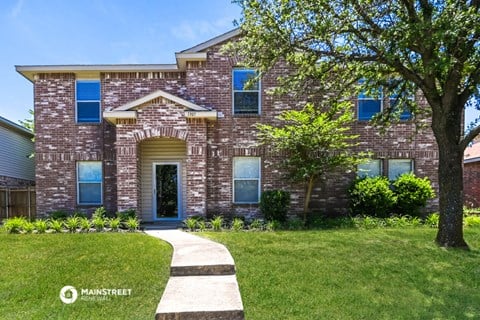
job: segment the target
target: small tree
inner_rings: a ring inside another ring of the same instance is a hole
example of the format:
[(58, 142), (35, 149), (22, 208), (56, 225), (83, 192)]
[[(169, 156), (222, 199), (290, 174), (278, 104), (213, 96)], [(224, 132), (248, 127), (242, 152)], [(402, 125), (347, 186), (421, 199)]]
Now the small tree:
[(327, 112), (323, 112), (310, 103), (305, 106), (302, 111), (292, 110), (285, 111), (276, 118), (281, 121), (280, 127), (267, 124), (257, 124), (256, 126), (259, 131), (259, 139), (262, 144), (270, 147), (279, 154), (286, 155), (280, 165), (286, 170), (288, 176), (292, 181), (304, 183), (306, 193), (303, 211), (305, 222), (314, 185), (326, 173), (340, 167), (351, 168), (359, 162), (359, 158), (347, 150), (355, 145), (354, 140), (359, 136), (349, 134), (350, 126), (353, 120), (353, 114), (350, 103), (338, 102)]

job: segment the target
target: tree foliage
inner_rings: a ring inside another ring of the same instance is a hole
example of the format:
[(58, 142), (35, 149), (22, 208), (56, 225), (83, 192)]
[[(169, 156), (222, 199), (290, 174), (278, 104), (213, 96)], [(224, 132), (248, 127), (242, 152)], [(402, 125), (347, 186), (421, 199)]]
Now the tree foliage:
[(352, 154), (350, 150), (355, 144), (355, 139), (359, 136), (351, 134), (349, 125), (353, 122), (353, 114), (350, 103), (340, 102), (333, 106), (326, 112), (320, 110), (310, 103), (301, 110), (289, 110), (282, 113), (277, 118), (281, 121), (281, 125), (260, 124), (255, 125), (259, 131), (258, 137), (261, 143), (270, 147), (277, 154), (284, 155), (281, 165), (285, 168), (289, 178), (293, 181), (305, 183), (306, 194), (304, 206), (304, 215), (308, 211), (311, 195), (315, 182), (327, 173), (337, 168), (352, 168), (358, 163), (361, 155)]
[[(463, 239), (462, 216), (462, 165), (464, 149), (480, 131), (480, 126), (473, 126), (468, 134), (464, 134), (463, 125), (464, 108), (478, 104), (480, 73), (480, 1), (401, 0), (395, 1), (365, 0), (237, 0), (242, 8), (242, 17), (240, 24), (245, 37), (235, 45), (235, 52), (244, 59), (246, 63), (264, 72), (280, 61), (285, 61), (297, 71), (283, 79), (283, 83), (294, 89), (299, 88), (308, 89), (312, 79), (323, 92), (333, 89), (352, 87), (361, 79), (368, 79), (356, 90), (374, 90), (381, 86), (399, 96), (412, 112), (416, 119), (428, 118), (439, 147), (439, 178), (440, 220), (437, 241), (441, 246), (467, 247)], [(427, 102), (416, 104), (407, 98), (420, 91)], [(384, 112), (384, 120), (391, 120), (398, 112), (387, 106)]]

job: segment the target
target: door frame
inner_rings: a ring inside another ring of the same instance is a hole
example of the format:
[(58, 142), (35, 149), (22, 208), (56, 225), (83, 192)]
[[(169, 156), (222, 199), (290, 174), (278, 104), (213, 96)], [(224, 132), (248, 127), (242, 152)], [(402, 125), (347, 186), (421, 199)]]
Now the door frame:
[[(182, 183), (182, 166), (181, 161), (157, 161), (152, 163), (152, 184), (151, 188), (152, 200), (152, 213), (154, 221), (174, 221), (181, 220), (183, 216), (183, 196), (182, 192), (183, 188)], [(156, 165), (177, 165), (177, 217), (159, 218), (157, 216), (157, 209), (156, 188), (157, 184), (156, 171)]]

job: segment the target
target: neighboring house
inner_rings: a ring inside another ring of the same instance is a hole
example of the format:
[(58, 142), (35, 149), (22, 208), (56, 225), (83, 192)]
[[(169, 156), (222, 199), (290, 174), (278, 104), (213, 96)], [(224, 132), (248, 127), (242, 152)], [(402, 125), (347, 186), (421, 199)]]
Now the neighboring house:
[(35, 185), (35, 167), (34, 160), (32, 156), (34, 149), (34, 144), (32, 141), (33, 133), (27, 129), (0, 116), (0, 188), (15, 188), (31, 186)]
[(472, 145), (466, 148), (464, 155), (464, 204), (469, 207), (473, 207), (476, 208), (480, 207), (480, 142), (477, 138)]
[[(267, 91), (277, 85), (276, 78), (288, 70), (280, 66), (262, 77), (259, 83), (246, 89), (242, 86), (256, 71), (240, 68), (236, 58), (227, 56), (220, 50), (223, 44), (238, 37), (240, 32), (236, 29), (176, 54), (176, 64), (126, 65), (85, 65), (17, 66), (16, 70), (34, 84), (36, 146), (37, 214), (42, 215), (58, 209), (88, 211), (103, 205), (110, 211), (135, 208), (144, 221), (181, 219), (189, 215), (225, 214), (238, 215), (252, 215), (257, 213), (261, 191), (272, 189), (285, 189), (292, 193), (292, 212), (301, 211), (305, 193), (302, 186), (289, 183), (274, 164), (282, 160), (266, 148), (258, 146), (253, 125), (258, 122), (273, 123), (281, 111), (299, 106), (290, 98), (267, 95)], [(372, 151), (375, 159), (361, 167), (371, 175), (382, 174), (395, 178), (398, 173), (413, 171), (420, 176), (429, 176), (436, 189), (438, 156), (435, 140), (429, 129), (415, 137), (415, 125), (408, 121), (409, 115), (403, 115), (406, 121), (394, 126), (383, 137), (367, 120), (389, 100), (360, 96), (357, 105), (358, 120), (352, 129), (361, 135), (358, 149)], [(319, 184), (312, 198), (312, 206), (330, 212), (345, 212), (347, 187), (355, 177), (355, 173), (338, 171)]]
[(35, 164), (32, 156), (34, 151), (33, 133), (27, 129), (0, 116), (0, 220), (14, 216), (21, 215), (31, 217), (35, 214), (35, 197), (34, 193), (35, 177)]

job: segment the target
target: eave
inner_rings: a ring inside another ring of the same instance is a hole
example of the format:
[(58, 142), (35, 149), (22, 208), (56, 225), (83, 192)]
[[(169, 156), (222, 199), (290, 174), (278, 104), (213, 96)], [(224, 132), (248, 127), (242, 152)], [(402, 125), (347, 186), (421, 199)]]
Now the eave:
[(100, 73), (111, 72), (177, 72), (181, 71), (176, 64), (127, 64), (121, 65), (103, 64), (101, 65), (19, 65), (15, 66), (16, 71), (32, 82), (35, 80), (35, 75), (42, 73), (72, 73), (76, 74), (78, 78), (91, 79), (100, 79)]

